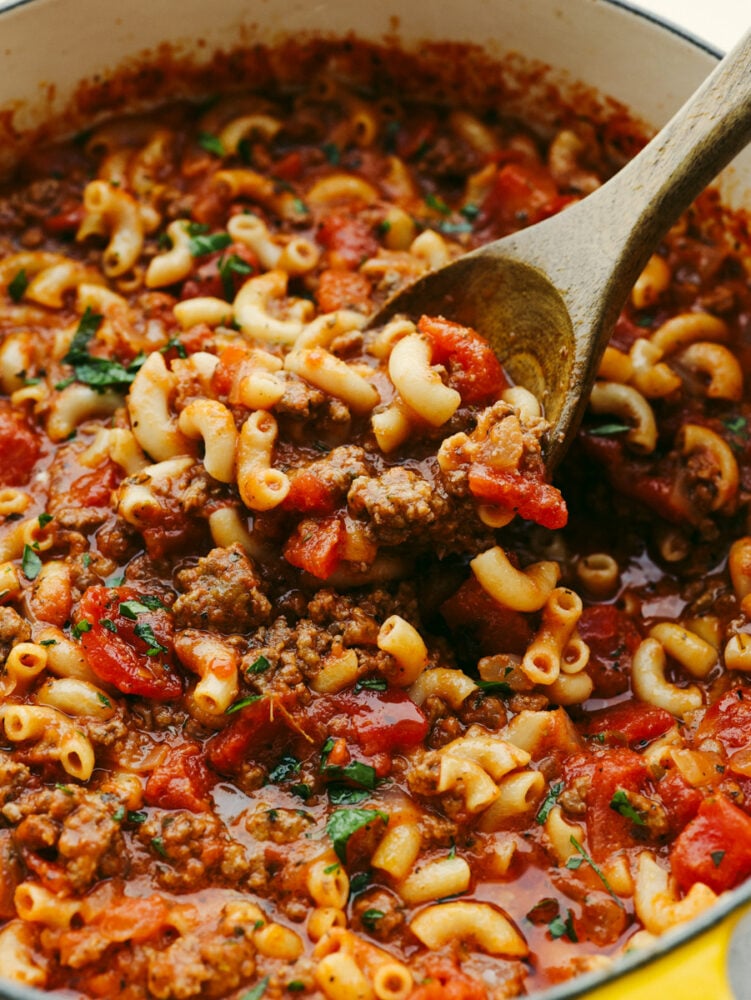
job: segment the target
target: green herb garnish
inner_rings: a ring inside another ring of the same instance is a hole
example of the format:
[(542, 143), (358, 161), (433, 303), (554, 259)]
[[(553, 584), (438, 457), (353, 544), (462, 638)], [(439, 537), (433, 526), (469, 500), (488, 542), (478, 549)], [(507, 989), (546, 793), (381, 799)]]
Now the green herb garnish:
[(544, 824), (550, 812), (556, 803), (564, 787), (564, 782), (560, 781), (552, 784), (536, 816), (536, 820), (538, 824)]
[(346, 864), (346, 850), (349, 839), (353, 834), (377, 820), (388, 823), (389, 815), (375, 809), (337, 809), (329, 818), (325, 829), (331, 839), (335, 852), (342, 862)]
[(641, 811), (634, 807), (631, 803), (626, 792), (622, 789), (618, 789), (614, 794), (610, 803), (610, 808), (639, 826), (645, 826), (646, 822)]
[(22, 571), (28, 580), (35, 580), (42, 568), (42, 562), (39, 556), (29, 544), (24, 545), (22, 560)]
[(225, 148), (219, 137), (207, 132), (201, 132), (198, 136), (198, 143), (204, 150), (218, 157), (223, 157), (225, 154)]

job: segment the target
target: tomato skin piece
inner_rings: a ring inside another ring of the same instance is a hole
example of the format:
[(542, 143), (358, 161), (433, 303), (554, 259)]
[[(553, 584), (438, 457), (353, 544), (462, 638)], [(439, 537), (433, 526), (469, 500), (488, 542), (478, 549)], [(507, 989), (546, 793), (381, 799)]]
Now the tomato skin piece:
[(531, 641), (533, 633), (531, 625), (523, 615), (499, 605), (484, 589), (473, 575), (465, 581), (453, 596), (444, 601), (440, 608), (441, 614), (449, 626), (455, 631), (470, 630), (477, 641), (481, 654), (492, 655), (502, 651), (522, 656)]
[(170, 747), (166, 756), (157, 766), (148, 778), (144, 792), (146, 804), (166, 809), (186, 809), (195, 813), (208, 811), (211, 805), (208, 793), (212, 784), (212, 778), (204, 762), (204, 755), (200, 744), (189, 742), (177, 747)]
[(434, 318), (422, 315), (417, 325), (418, 331), (428, 338), (432, 347), (432, 363), (447, 365), (449, 369), (449, 385), (458, 391), (465, 403), (471, 403), (497, 399), (510, 384), (498, 359), (487, 341), (473, 329), (438, 317)]
[(566, 525), (568, 518), (567, 506), (559, 490), (555, 487), (534, 476), (517, 471), (509, 471), (494, 469), (480, 463), (474, 463), (470, 468), (468, 480), (470, 490), (474, 496), (482, 500), (514, 509), (521, 517), (550, 529), (559, 529)]
[[(121, 693), (152, 698), (159, 701), (174, 700), (182, 695), (182, 680), (172, 667), (172, 646), (173, 628), (171, 616), (166, 610), (159, 609), (140, 614), (133, 620), (120, 613), (119, 604), (132, 600), (138, 601), (141, 595), (135, 588), (128, 586), (113, 588), (94, 586), (84, 592), (75, 615), (75, 623), (89, 622), (89, 630), (81, 634), (81, 642), (92, 670), (103, 680), (114, 685)], [(156, 641), (168, 651), (152, 657), (147, 655), (148, 645), (134, 630), (139, 624), (151, 626)], [(111, 622), (115, 632), (101, 624), (103, 620)]]
[(296, 530), (289, 538), (284, 548), (284, 556), (290, 564), (304, 570), (317, 578), (325, 580), (334, 572), (341, 560), (341, 553), (345, 538), (345, 527), (340, 517), (329, 517), (321, 520), (307, 519), (301, 521)]
[(721, 794), (703, 800), (696, 816), (676, 839), (670, 852), (671, 868), (680, 888), (686, 893), (696, 881), (705, 884), (718, 893), (735, 887), (751, 873), (751, 818)]
[(0, 400), (0, 454), (2, 458), (0, 465), (0, 486), (19, 486), (27, 483), (33, 468), (41, 452), (40, 440), (26, 419), (23, 413), (13, 408), (8, 400)]
[(587, 735), (604, 734), (605, 740), (609, 742), (632, 745), (648, 742), (664, 734), (674, 723), (673, 715), (661, 708), (630, 700), (602, 710), (592, 712), (585, 723), (584, 731)]

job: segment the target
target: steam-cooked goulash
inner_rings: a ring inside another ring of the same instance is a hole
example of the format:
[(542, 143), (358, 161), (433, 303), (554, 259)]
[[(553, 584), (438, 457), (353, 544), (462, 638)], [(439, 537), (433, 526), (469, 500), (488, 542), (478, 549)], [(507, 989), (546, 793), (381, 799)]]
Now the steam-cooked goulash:
[(433, 314), (366, 328), (371, 313), (405, 283), (474, 247), (564, 209), (608, 179), (640, 141), (623, 116), (601, 125), (562, 110), (539, 123), (463, 103), (449, 86), (428, 101), (401, 86), (409, 60), (387, 66), (377, 51), (340, 45), (318, 75), (194, 103), (102, 123), (68, 143), (29, 152), (0, 202), (0, 975), (70, 997), (364, 1000), (502, 1000), (595, 968), (698, 914), (751, 874), (751, 443), (744, 385), (751, 362), (750, 246), (745, 225), (707, 193), (670, 233), (637, 282), (605, 355), (579, 438), (553, 485), (544, 468), (545, 414), (535, 397), (510, 381), (480, 333)]

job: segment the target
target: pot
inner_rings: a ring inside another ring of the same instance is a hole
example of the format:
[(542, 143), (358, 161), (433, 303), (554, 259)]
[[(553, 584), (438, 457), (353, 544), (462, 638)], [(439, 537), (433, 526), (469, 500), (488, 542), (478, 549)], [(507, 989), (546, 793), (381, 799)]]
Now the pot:
[[(2, 160), (7, 166), (17, 149), (46, 122), (55, 121), (57, 131), (76, 127), (81, 122), (80, 81), (106, 81), (114, 69), (164, 56), (163, 43), (169, 42), (170, 59), (206, 63), (214, 51), (311, 32), (348, 33), (373, 41), (396, 37), (404, 47), (426, 40), (449, 40), (482, 45), (494, 59), (513, 52), (554, 68), (553, 75), (565, 88), (576, 79), (623, 104), (648, 125), (658, 128), (709, 73), (719, 54), (698, 40), (617, 0), (465, 0), (461, 3), (431, 4), (401, 3), (395, 0), (356, 5), (344, 0), (313, 4), (303, 0), (225, 0), (211, 5), (201, 0), (155, 3), (151, 0), (16, 0), (0, 11), (3, 73), (0, 77), (0, 107), (13, 109), (13, 118), (0, 118), (0, 129), (5, 131)], [(661, 1000), (671, 992), (688, 1000), (710, 997), (719, 1000), (751, 996), (748, 956), (751, 952), (751, 882), (723, 896), (711, 911), (664, 936), (653, 948), (626, 955), (607, 970), (588, 974), (544, 993), (545, 1000), (565, 1000), (576, 997), (601, 1000), (638, 996), (643, 1000)], [(721, 178), (722, 197), (735, 208), (751, 193), (751, 153), (748, 149)], [(42, 1000), (46, 993), (2, 982), (0, 996), (4, 1000)]]

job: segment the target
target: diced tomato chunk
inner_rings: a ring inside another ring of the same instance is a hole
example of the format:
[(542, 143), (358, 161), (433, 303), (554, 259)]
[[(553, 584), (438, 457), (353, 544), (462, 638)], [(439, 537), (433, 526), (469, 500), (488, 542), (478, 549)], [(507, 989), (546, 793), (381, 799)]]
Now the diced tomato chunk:
[(598, 605), (585, 608), (578, 624), (579, 635), (590, 648), (590, 659), (588, 669), (594, 683), (594, 694), (601, 697), (611, 697), (628, 691), (630, 685), (631, 663), (633, 654), (641, 641), (641, 637), (632, 620), (622, 611), (613, 605)]
[(289, 181), (298, 179), (301, 175), (304, 166), (301, 152), (298, 150), (293, 150), (283, 157), (273, 163), (270, 169), (270, 173), (274, 176)]
[(537, 222), (556, 211), (562, 199), (555, 182), (545, 167), (533, 164), (512, 162), (500, 167), (493, 185), (482, 206), (482, 214), (494, 220), (506, 229), (515, 229)]
[(122, 470), (113, 462), (108, 460), (97, 468), (79, 477), (71, 483), (68, 493), (76, 505), (83, 507), (95, 507), (108, 506), (111, 502), (112, 491), (117, 488), (122, 478)]
[(122, 943), (126, 941), (143, 942), (155, 936), (169, 924), (169, 910), (164, 900), (156, 895), (146, 898), (124, 898), (111, 903), (95, 919), (94, 923), (103, 936), (112, 942)]
[(341, 554), (345, 539), (345, 529), (342, 520), (337, 517), (329, 517), (321, 520), (305, 519), (297, 527), (296, 531), (288, 540), (284, 549), (284, 555), (289, 563), (320, 579), (327, 579), (334, 571), (341, 561)]
[(391, 753), (405, 751), (421, 743), (427, 735), (429, 726), (424, 713), (402, 689), (390, 688), (382, 692), (366, 689), (356, 693), (349, 691), (316, 699), (308, 709), (303, 725), (313, 723), (359, 744), (365, 754)]
[(466, 580), (455, 594), (441, 605), (441, 614), (453, 631), (470, 631), (477, 641), (481, 654), (488, 655), (502, 653), (523, 654), (532, 638), (532, 628), (526, 618), (518, 612), (506, 608), (496, 602), (482, 587), (474, 576)]
[(644, 743), (655, 739), (666, 732), (674, 723), (673, 716), (663, 708), (630, 700), (608, 708), (590, 713), (584, 727), (584, 732), (588, 735), (603, 734), (607, 741), (632, 745)]
[(371, 307), (371, 281), (364, 275), (353, 271), (340, 268), (330, 268), (321, 272), (316, 293), (316, 299), (322, 312), (332, 312), (341, 308), (355, 309), (359, 306)]
[(377, 254), (379, 244), (370, 226), (361, 219), (342, 213), (332, 213), (322, 221), (317, 234), (318, 242), (328, 249), (331, 265), (338, 269), (357, 269), (363, 261)]
[(501, 392), (510, 385), (502, 366), (488, 342), (473, 329), (438, 317), (434, 318), (422, 316), (418, 322), (418, 330), (429, 339), (432, 347), (432, 363), (446, 365), (449, 372), (449, 385), (457, 390), (466, 404), (499, 398)]
[(94, 586), (84, 592), (74, 617), (89, 664), (98, 677), (116, 687), (123, 693), (165, 700), (177, 698), (182, 694), (182, 682), (172, 663), (173, 626), (170, 612), (157, 606), (154, 610), (143, 605), (139, 591), (129, 586), (113, 588)]
[(657, 789), (665, 808), (672, 833), (676, 834), (683, 830), (696, 814), (704, 798), (704, 794), (696, 788), (689, 784), (677, 768), (672, 768), (662, 777), (657, 785)]
[(208, 795), (212, 782), (211, 776), (205, 764), (203, 750), (199, 744), (190, 742), (177, 747), (170, 748), (166, 756), (150, 775), (145, 787), (144, 797), (147, 804), (166, 809), (187, 809), (193, 812), (207, 811), (210, 807), (210, 800)]
[(592, 854), (596, 861), (604, 861), (613, 851), (635, 844), (633, 822), (610, 806), (614, 795), (620, 790), (638, 792), (648, 778), (648, 770), (643, 757), (628, 748), (612, 747), (603, 753), (573, 755), (564, 762), (564, 772), (568, 780), (583, 775), (588, 776), (590, 785), (586, 798), (586, 816), (588, 840)]
[(735, 887), (751, 873), (751, 818), (722, 795), (718, 794), (704, 800), (699, 808), (697, 815), (679, 835), (674, 843), (670, 853), (671, 867), (679, 886), (684, 892), (689, 890), (694, 883), (701, 882), (718, 893)]
[(289, 710), (295, 706), (296, 698), (291, 692), (281, 696), (263, 697), (240, 709), (227, 727), (210, 739), (206, 745), (206, 755), (209, 765), (220, 773), (233, 773), (247, 758), (257, 759), (267, 753), (278, 736), (295, 728), (296, 724)]
[(432, 959), (426, 966), (424, 981), (413, 989), (407, 1000), (487, 1000), (487, 988), (480, 979), (469, 976), (447, 958)]
[(707, 738), (718, 741), (728, 753), (751, 745), (751, 692), (743, 688), (733, 688), (727, 692), (716, 702), (708, 708), (696, 734), (696, 740), (700, 741)]
[(258, 268), (258, 259), (251, 249), (242, 244), (234, 243), (219, 251), (214, 252), (198, 259), (194, 271), (185, 281), (181, 288), (180, 297), (186, 299), (205, 296), (225, 299), (231, 301), (241, 286)]
[(12, 407), (9, 400), (0, 400), (0, 454), (3, 458), (0, 462), (0, 485), (9, 486), (18, 486), (26, 484), (41, 451), (39, 438), (21, 411)]
[(340, 498), (338, 492), (324, 482), (316, 473), (315, 468), (301, 469), (291, 477), (289, 491), (281, 507), (286, 510), (295, 510), (307, 514), (330, 514), (337, 508)]
[(42, 218), (42, 226), (47, 232), (56, 235), (61, 235), (74, 232), (79, 228), (84, 217), (85, 212), (83, 204), (76, 202), (64, 207), (61, 211), (53, 215)]
[(516, 471), (505, 471), (494, 469), (480, 463), (474, 463), (470, 468), (468, 479), (470, 490), (474, 496), (489, 503), (498, 504), (516, 511), (521, 517), (551, 529), (559, 529), (566, 525), (568, 518), (566, 503), (558, 489), (536, 477)]

